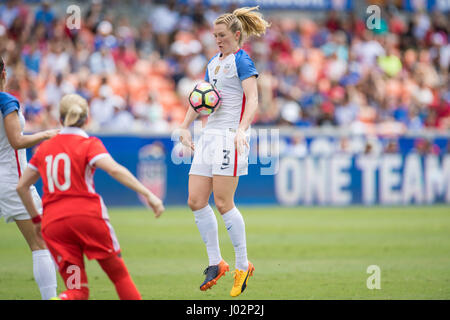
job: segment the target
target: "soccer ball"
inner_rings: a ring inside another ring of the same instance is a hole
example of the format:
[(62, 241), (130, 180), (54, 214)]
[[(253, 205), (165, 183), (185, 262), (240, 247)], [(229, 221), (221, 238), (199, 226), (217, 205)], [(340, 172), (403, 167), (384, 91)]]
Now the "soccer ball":
[(221, 103), (221, 98), (219, 92), (211, 83), (207, 82), (201, 82), (197, 84), (189, 96), (189, 102), (192, 108), (198, 113), (205, 115), (209, 115), (215, 111), (219, 107)]

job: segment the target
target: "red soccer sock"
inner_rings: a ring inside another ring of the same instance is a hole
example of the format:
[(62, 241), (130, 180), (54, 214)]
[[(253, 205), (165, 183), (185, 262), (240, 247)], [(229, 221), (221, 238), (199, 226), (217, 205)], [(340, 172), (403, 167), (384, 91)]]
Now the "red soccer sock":
[(142, 298), (129, 274), (127, 269), (124, 263), (123, 259), (116, 255), (107, 259), (97, 260), (102, 268), (107, 274), (110, 279), (114, 284), (117, 292), (121, 300), (141, 300)]
[(62, 300), (88, 300), (89, 296), (89, 291), (86, 272), (84, 268), (76, 265), (67, 264), (59, 271), (62, 277), (67, 290), (61, 293), (59, 296)]

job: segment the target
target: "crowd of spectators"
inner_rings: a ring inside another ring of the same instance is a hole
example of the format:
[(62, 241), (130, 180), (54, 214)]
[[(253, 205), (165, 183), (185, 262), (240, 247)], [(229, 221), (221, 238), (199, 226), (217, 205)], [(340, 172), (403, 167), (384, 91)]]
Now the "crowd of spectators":
[[(203, 79), (207, 62), (218, 51), (211, 31), (214, 18), (234, 8), (205, 7), (199, 2), (192, 6), (173, 1), (161, 2), (137, 1), (140, 15), (124, 14), (115, 9), (119, 1), (95, 0), (81, 3), (81, 29), (68, 29), (67, 20), (72, 17), (57, 9), (58, 3), (46, 0), (33, 4), (18, 0), (8, 0), (0, 6), (0, 55), (6, 60), (8, 77), (7, 90), (21, 100), (29, 131), (58, 126), (58, 102), (64, 94), (76, 92), (88, 99), (91, 107), (90, 131), (141, 131), (168, 132), (181, 122), (188, 107), (187, 96), (197, 82)], [(272, 24), (265, 36), (248, 40), (244, 46), (259, 70), (259, 108), (254, 124), (298, 127), (337, 126), (359, 133), (378, 133), (393, 134), (426, 128), (450, 130), (450, 97), (449, 76), (450, 54), (449, 32), (450, 24), (446, 16), (439, 12), (429, 13), (421, 12), (407, 15), (382, 7), (382, 19), (378, 28), (370, 30), (366, 25), (365, 19), (352, 12), (327, 12), (324, 19), (280, 17), (270, 11), (262, 11)]]

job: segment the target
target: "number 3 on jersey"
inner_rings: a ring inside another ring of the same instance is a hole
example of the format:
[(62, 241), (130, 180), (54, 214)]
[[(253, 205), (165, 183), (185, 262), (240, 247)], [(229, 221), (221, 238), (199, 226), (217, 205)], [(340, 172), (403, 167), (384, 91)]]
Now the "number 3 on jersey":
[[(49, 155), (45, 157), (48, 189), (50, 193), (55, 193), (55, 187), (61, 191), (65, 191), (69, 189), (71, 184), (70, 175), (71, 168), (71, 164), (69, 156), (65, 153), (58, 153), (53, 159), (53, 155)], [(63, 171), (64, 181), (62, 185), (58, 179), (58, 169), (60, 161), (63, 161)]]

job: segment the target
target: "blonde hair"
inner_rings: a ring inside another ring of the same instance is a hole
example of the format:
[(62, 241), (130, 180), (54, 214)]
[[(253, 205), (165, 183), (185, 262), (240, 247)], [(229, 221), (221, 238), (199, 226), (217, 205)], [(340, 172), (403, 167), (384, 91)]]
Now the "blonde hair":
[(240, 47), (243, 42), (243, 35), (249, 37), (253, 35), (260, 36), (265, 34), (267, 28), (270, 27), (270, 23), (263, 18), (262, 14), (255, 11), (260, 9), (258, 5), (254, 7), (247, 7), (239, 8), (233, 11), (233, 13), (227, 13), (220, 16), (214, 21), (214, 24), (225, 24), (230, 31), (234, 33), (238, 31), (242, 32), (241, 33), (238, 42)]
[(71, 126), (80, 127), (86, 122), (89, 110), (88, 103), (84, 98), (77, 94), (67, 94), (61, 99), (60, 104), (60, 117), (62, 122), (64, 126), (69, 127)]

